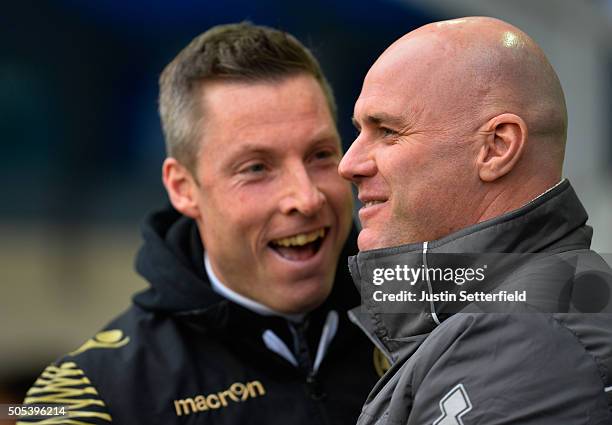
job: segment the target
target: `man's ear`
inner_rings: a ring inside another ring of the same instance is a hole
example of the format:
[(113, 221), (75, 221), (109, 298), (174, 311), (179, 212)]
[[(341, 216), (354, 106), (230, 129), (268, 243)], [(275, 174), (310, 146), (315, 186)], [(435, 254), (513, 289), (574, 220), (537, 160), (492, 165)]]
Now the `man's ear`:
[(491, 182), (505, 175), (511, 171), (519, 160), (525, 148), (528, 135), (527, 126), (523, 119), (514, 114), (508, 113), (504, 113), (489, 120), (481, 130), (486, 136), (478, 154), (477, 160), (477, 164), (480, 180), (487, 182)]
[(196, 219), (200, 214), (197, 200), (198, 192), (198, 186), (191, 173), (181, 164), (175, 158), (169, 157), (165, 159), (162, 168), (162, 177), (163, 183), (167, 191), (170, 201), (176, 210), (187, 216)]

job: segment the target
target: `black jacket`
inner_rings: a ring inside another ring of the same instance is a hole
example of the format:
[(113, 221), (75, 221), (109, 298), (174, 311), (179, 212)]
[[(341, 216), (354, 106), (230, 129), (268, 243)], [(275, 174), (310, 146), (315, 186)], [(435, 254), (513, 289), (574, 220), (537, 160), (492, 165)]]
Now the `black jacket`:
[[(436, 241), (362, 252), (350, 259), (351, 272), (362, 293), (365, 308), (350, 313), (354, 319), (389, 358), (392, 366), (368, 397), (358, 424), (447, 425), (465, 424), (612, 425), (612, 272), (601, 257), (589, 249), (592, 231), (586, 224), (587, 216), (569, 182), (565, 181), (518, 210), (462, 230)], [(451, 282), (432, 282), (432, 272), (412, 284), (403, 281), (374, 285), (374, 270), (406, 265), (415, 270), (456, 270), (483, 269), (484, 279), (457, 283), (457, 272)], [(457, 302), (443, 298), (405, 303), (375, 301), (382, 298), (376, 291), (395, 291), (400, 286), (415, 293), (457, 295)], [(487, 294), (512, 294), (525, 292), (525, 301), (461, 301), (461, 291), (473, 294), (481, 290)], [(390, 314), (400, 305), (405, 314)]]
[(265, 346), (262, 336), (269, 329), (291, 348), (294, 337), (285, 319), (258, 315), (220, 296), (211, 289), (203, 264), (203, 249), (195, 223), (170, 208), (149, 216), (143, 227), (144, 245), (137, 257), (136, 269), (152, 286), (136, 295), (130, 308), (84, 345), (47, 368), (28, 393), (25, 403), (66, 403), (71, 409), (70, 418), (80, 424), (345, 424), (354, 423), (367, 394), (378, 378), (374, 361), (374, 347), (348, 319), (346, 311), (360, 302), (351, 282), (346, 265), (346, 256), (356, 251), (354, 233), (341, 256), (333, 291), (324, 304), (309, 314), (306, 323), (298, 332), (314, 357), (326, 318), (333, 309), (339, 314), (337, 331), (317, 372), (306, 366), (295, 366)]

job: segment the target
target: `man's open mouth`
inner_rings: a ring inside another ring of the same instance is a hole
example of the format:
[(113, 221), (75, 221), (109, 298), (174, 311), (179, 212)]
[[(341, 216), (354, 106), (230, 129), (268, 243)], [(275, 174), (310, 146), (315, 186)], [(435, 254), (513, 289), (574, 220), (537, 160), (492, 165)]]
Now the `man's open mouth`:
[(315, 255), (320, 248), (328, 232), (328, 228), (324, 227), (311, 232), (297, 234), (287, 237), (273, 240), (267, 245), (285, 259), (293, 261), (302, 261), (307, 260)]

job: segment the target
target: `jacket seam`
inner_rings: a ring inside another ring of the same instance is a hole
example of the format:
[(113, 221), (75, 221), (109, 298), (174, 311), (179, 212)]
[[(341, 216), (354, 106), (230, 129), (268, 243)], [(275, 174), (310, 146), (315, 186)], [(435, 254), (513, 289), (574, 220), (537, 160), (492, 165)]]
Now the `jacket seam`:
[(608, 369), (597, 357), (590, 352), (579, 337), (576, 332), (567, 326), (555, 316), (551, 315), (552, 320), (554, 320), (558, 325), (569, 333), (576, 341), (582, 349), (589, 359), (590, 358), (592, 360), (600, 376), (602, 387), (602, 389), (606, 387), (606, 381)]

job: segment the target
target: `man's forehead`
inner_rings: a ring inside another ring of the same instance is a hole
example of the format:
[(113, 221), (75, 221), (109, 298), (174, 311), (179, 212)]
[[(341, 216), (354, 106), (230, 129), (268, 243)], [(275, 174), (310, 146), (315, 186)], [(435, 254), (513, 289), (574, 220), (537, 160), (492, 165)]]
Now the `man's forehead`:
[(370, 70), (365, 78), (361, 93), (355, 104), (354, 117), (357, 121), (377, 125), (381, 124), (396, 125), (405, 124), (405, 116), (422, 108), (425, 99), (429, 97), (428, 93), (431, 73), (427, 72), (420, 63), (412, 65), (412, 61), (392, 51), (388, 56), (380, 58)]
[(276, 78), (251, 81), (247, 80), (234, 80), (226, 79), (206, 81), (199, 86), (199, 99), (202, 104), (210, 108), (221, 106), (224, 110), (233, 109), (239, 112), (251, 107), (257, 108), (262, 104), (267, 104), (273, 111), (275, 105), (286, 104), (294, 104), (299, 100), (303, 100), (302, 104), (317, 104), (321, 102), (325, 104), (325, 95), (319, 83), (310, 74), (296, 74)]
[(274, 135), (280, 132), (288, 137), (297, 130), (294, 127), (313, 133), (335, 131), (333, 119), (324, 95), (319, 85), (312, 77), (300, 75), (273, 82), (221, 82), (207, 83), (202, 91), (201, 102), (202, 123), (205, 133), (214, 133), (215, 137), (248, 139), (258, 136)]
[(447, 47), (436, 35), (422, 34), (401, 39), (388, 48), (377, 60), (368, 72), (365, 78), (362, 92), (366, 95), (373, 93), (385, 91), (392, 93), (402, 90), (412, 89), (414, 84), (421, 85), (430, 80), (432, 75), (440, 71), (441, 67), (445, 67), (447, 63)]

